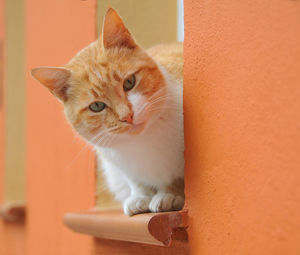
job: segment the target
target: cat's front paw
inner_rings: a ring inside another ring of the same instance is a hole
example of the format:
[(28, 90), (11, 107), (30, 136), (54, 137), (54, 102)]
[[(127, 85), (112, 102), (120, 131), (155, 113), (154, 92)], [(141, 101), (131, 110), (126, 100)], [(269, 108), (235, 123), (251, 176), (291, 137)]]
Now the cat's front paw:
[(157, 193), (152, 199), (149, 206), (149, 210), (152, 212), (164, 212), (168, 211), (181, 210), (184, 204), (184, 198), (181, 196), (176, 195), (169, 193)]
[(149, 204), (151, 200), (151, 197), (147, 196), (129, 196), (131, 197), (127, 198), (123, 204), (123, 209), (125, 214), (129, 216), (130, 216), (141, 213), (148, 212), (149, 212)]

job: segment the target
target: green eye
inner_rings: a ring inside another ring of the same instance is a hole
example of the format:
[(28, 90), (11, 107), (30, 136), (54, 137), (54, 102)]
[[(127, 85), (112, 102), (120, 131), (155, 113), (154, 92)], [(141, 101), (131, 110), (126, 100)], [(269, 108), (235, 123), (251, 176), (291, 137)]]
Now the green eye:
[(135, 85), (136, 81), (136, 78), (134, 74), (133, 75), (126, 80), (125, 80), (123, 85), (124, 91), (128, 91), (132, 89)]
[(89, 107), (90, 110), (94, 112), (100, 112), (105, 109), (106, 105), (105, 103), (97, 101), (97, 102), (92, 103)]

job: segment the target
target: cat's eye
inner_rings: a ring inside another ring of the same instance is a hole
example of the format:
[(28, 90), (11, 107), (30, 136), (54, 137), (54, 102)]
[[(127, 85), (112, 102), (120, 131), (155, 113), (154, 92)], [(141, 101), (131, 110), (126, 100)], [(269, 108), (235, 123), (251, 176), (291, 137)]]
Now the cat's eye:
[(106, 105), (105, 103), (98, 101), (93, 103), (89, 106), (89, 109), (94, 112), (100, 112), (105, 109)]
[(136, 82), (136, 78), (134, 74), (132, 75), (126, 80), (125, 80), (123, 85), (124, 91), (128, 91), (132, 89), (135, 86)]

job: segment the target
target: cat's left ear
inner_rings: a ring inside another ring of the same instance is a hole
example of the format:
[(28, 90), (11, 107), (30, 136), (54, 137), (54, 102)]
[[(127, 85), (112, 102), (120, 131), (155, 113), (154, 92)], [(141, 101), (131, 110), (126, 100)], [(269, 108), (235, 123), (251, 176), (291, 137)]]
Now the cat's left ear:
[(53, 94), (59, 99), (64, 102), (67, 101), (67, 90), (69, 86), (68, 81), (71, 75), (71, 72), (65, 68), (57, 67), (38, 67), (31, 70), (31, 72), (32, 76), (47, 88), (49, 89), (52, 94)]
[(117, 47), (121, 48), (123, 47), (131, 49), (133, 49), (138, 46), (137, 45), (131, 34), (125, 26), (121, 18), (118, 14), (113, 8), (109, 8), (105, 16), (104, 21), (102, 34), (103, 44), (105, 49), (108, 49)]

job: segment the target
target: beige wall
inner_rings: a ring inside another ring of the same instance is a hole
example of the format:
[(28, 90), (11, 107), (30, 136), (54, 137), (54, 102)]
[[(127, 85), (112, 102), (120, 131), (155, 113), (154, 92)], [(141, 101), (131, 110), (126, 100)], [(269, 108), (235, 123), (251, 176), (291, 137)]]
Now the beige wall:
[(24, 111), (25, 105), (25, 84), (24, 80), (25, 76), (24, 63), (24, 0), (15, 0), (13, 1), (6, 1), (5, 11), (6, 51), (6, 78), (5, 101), (6, 101), (5, 110), (5, 163), (4, 200), (9, 203), (14, 202), (19, 202), (24, 200), (24, 180), (25, 170), (24, 166), (25, 158), (24, 131), (25, 115)]
[(141, 46), (148, 47), (160, 43), (177, 41), (177, 1), (175, 0), (125, 0), (98, 0), (98, 8), (97, 12), (98, 16), (98, 31), (101, 31), (102, 23), (104, 15), (108, 7), (112, 7), (116, 9), (124, 20), (127, 26)]

